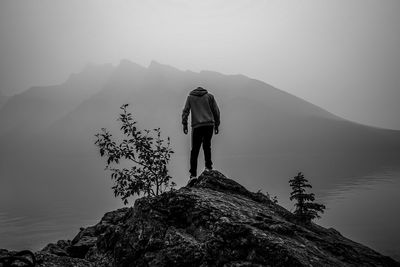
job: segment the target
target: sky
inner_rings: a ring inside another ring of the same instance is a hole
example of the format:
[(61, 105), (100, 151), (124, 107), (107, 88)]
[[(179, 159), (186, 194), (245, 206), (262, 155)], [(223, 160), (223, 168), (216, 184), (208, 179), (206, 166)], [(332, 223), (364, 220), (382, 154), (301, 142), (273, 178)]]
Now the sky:
[(58, 84), (66, 80), (71, 73), (79, 72), (88, 64), (118, 63), (125, 58), (146, 67), (153, 60), (184, 70), (211, 70), (229, 74), (241, 74), (264, 81), (278, 88), (300, 97), (349, 120), (384, 128), (400, 129), (400, 7), (399, 0), (291, 0), (158, 0), (115, 0), (111, 1), (97, 0), (1, 0), (0, 5), (0, 92), (10, 95), (21, 92), (32, 86)]

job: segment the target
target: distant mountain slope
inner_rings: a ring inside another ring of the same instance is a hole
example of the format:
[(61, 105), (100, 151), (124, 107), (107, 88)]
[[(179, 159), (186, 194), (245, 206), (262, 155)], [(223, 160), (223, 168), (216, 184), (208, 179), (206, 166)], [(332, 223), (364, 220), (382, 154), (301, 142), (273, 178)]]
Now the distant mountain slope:
[[(319, 171), (334, 172), (334, 168), (344, 169), (344, 173), (350, 168), (356, 169), (371, 163), (386, 162), (394, 158), (400, 150), (400, 132), (369, 127), (344, 120), (314, 105), (262, 82), (239, 75), (224, 75), (214, 72), (204, 71), (200, 73), (185, 72), (154, 62), (147, 69), (126, 61), (119, 66), (101, 91), (80, 105), (76, 109), (54, 124), (44, 136), (43, 142), (52, 142), (50, 147), (58, 147), (56, 150), (91, 155), (93, 134), (103, 126), (118, 131), (115, 119), (122, 103), (132, 103), (131, 108), (140, 125), (147, 128), (160, 127), (166, 135), (171, 136), (177, 155), (183, 158), (187, 157), (190, 141), (181, 133), (181, 111), (188, 92), (200, 84), (214, 94), (221, 109), (221, 135), (214, 137), (214, 148), (217, 165), (229, 169), (246, 171), (253, 165), (254, 179), (259, 179), (255, 184), (264, 185), (262, 174), (269, 171), (263, 168), (267, 165), (262, 162), (265, 156), (285, 155), (286, 164), (291, 163), (295, 169), (303, 167), (312, 172), (313, 166), (307, 166), (311, 160)], [(239, 158), (239, 162), (229, 162), (229, 158)], [(68, 142), (60, 142), (58, 137), (62, 137)]]
[(5, 95), (3, 95), (0, 91), (0, 109), (1, 109), (3, 105), (7, 102), (10, 97)]
[[(269, 188), (274, 192), (286, 192), (288, 179), (300, 169), (305, 172), (317, 190), (330, 189), (342, 180), (373, 170), (383, 164), (393, 163), (399, 166), (400, 132), (369, 127), (344, 120), (306, 101), (277, 89), (263, 82), (240, 75), (225, 75), (208, 71), (198, 73), (178, 70), (172, 67), (153, 62), (146, 68), (128, 61), (122, 61), (118, 67), (99, 67), (92, 70), (93, 75), (79, 74), (62, 85), (43, 88), (34, 88), (10, 100), (0, 113), (1, 130), (0, 173), (7, 186), (17, 188), (30, 200), (29, 205), (42, 205), (48, 198), (61, 201), (67, 199), (79, 205), (99, 205), (111, 200), (109, 176), (104, 170), (104, 163), (94, 145), (94, 134), (104, 127), (117, 134), (119, 127), (117, 120), (120, 105), (129, 102), (139, 127), (148, 128), (161, 127), (163, 134), (171, 137), (173, 147), (176, 152), (169, 169), (175, 177), (186, 178), (191, 138), (182, 134), (181, 113), (187, 94), (197, 86), (203, 86), (214, 94), (221, 110), (221, 134), (213, 137), (213, 157), (216, 168), (224, 171), (231, 177), (246, 177), (241, 183), (253, 190)], [(40, 193), (44, 198), (35, 198)], [(179, 180), (180, 185), (187, 181)]]
[(111, 65), (104, 65), (102, 66), (88, 66), (80, 74), (72, 74), (66, 82), (60, 85), (40, 87), (33, 87), (17, 95), (12, 96), (0, 111), (0, 136), (9, 133), (12, 137), (15, 133), (21, 138), (45, 129), (49, 125), (77, 107), (83, 100), (91, 96), (102, 88), (104, 82), (108, 80), (108, 77), (113, 69)]

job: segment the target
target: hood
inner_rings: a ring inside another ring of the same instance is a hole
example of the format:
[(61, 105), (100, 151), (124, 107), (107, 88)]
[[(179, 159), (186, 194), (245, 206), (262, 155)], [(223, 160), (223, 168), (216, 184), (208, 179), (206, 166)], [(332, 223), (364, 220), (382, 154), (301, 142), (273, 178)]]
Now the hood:
[(190, 92), (190, 95), (197, 96), (202, 96), (208, 93), (207, 90), (201, 87), (199, 87), (195, 89)]

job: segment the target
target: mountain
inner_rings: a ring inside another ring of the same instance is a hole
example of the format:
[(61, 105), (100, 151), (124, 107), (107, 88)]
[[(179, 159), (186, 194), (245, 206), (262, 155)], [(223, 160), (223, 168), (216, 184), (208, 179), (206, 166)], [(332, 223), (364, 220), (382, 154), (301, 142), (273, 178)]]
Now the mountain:
[(104, 171), (104, 161), (94, 145), (95, 134), (105, 127), (118, 137), (119, 125), (116, 120), (122, 104), (128, 103), (140, 129), (161, 127), (163, 136), (170, 136), (175, 153), (168, 168), (179, 186), (186, 183), (189, 162), (190, 138), (182, 133), (181, 112), (189, 91), (199, 86), (206, 88), (214, 95), (221, 110), (220, 134), (213, 137), (213, 156), (214, 166), (252, 190), (268, 188), (282, 199), (288, 199), (288, 180), (299, 171), (305, 173), (317, 193), (334, 188), (341, 183), (349, 181), (387, 165), (400, 166), (400, 131), (380, 129), (351, 122), (336, 116), (310, 103), (263, 82), (240, 75), (226, 75), (210, 71), (195, 72), (179, 70), (153, 61), (147, 68), (123, 59), (118, 66), (92, 66), (80, 73), (73, 75), (62, 85), (33, 88), (8, 100), (0, 111), (0, 209), (17, 217), (30, 216), (48, 216), (58, 211), (54, 206), (68, 207), (72, 214), (80, 212), (97, 216), (121, 204), (112, 197), (109, 173)]
[[(345, 238), (337, 230), (324, 228), (315, 224), (299, 224), (294, 215), (282, 207), (274, 203), (266, 196), (261, 193), (252, 193), (236, 182), (227, 178), (218, 171), (204, 172), (193, 185), (167, 192), (155, 197), (144, 197), (135, 201), (135, 206), (106, 213), (98, 224), (84, 228), (71, 240), (63, 240), (49, 244), (42, 250), (36, 253), (39, 266), (188, 266), (368, 266), (400, 266), (399, 262), (378, 253), (367, 247)], [(10, 255), (10, 252), (2, 250), (2, 255)]]
[[(251, 175), (242, 183), (253, 189), (276, 187), (278, 192), (287, 187), (287, 180), (300, 169), (314, 178), (313, 185), (318, 189), (331, 187), (345, 177), (354, 176), (360, 170), (366, 171), (399, 159), (397, 155), (400, 151), (400, 132), (364, 126), (342, 119), (314, 105), (262, 82), (240, 75), (224, 75), (216, 72), (204, 71), (197, 73), (179, 70), (153, 61), (147, 69), (124, 59), (116, 68), (109, 65), (88, 67), (81, 73), (72, 75), (65, 83), (55, 86), (32, 88), (22, 94), (12, 97), (0, 112), (0, 125), (2, 169), (1, 175), (37, 202), (36, 194), (54, 194), (55, 198), (68, 195), (68, 190), (76, 191), (79, 201), (86, 201), (87, 197), (84, 192), (79, 192), (83, 185), (97, 184), (105, 192), (110, 183), (98, 181), (100, 176), (107, 179), (102, 167), (103, 163), (94, 146), (94, 134), (104, 127), (118, 134), (118, 123), (115, 121), (122, 103), (130, 103), (132, 112), (142, 128), (161, 127), (163, 134), (171, 137), (173, 147), (176, 152), (171, 164), (171, 172), (178, 177), (185, 177), (190, 139), (181, 133), (181, 112), (186, 96), (190, 90), (200, 85), (214, 94), (221, 110), (221, 133), (213, 139), (214, 163), (222, 170), (227, 170), (232, 177), (243, 177), (251, 169)], [(26, 176), (36, 184), (32, 187), (27, 186)], [(50, 189), (45, 193), (40, 183), (47, 184)], [(277, 177), (271, 181), (266, 177)]]
[(7, 102), (10, 97), (5, 95), (3, 95), (0, 91), (0, 110), (2, 106)]
[(0, 133), (5, 138), (16, 134), (20, 137), (28, 137), (32, 134), (39, 132), (45, 129), (54, 122), (73, 110), (85, 99), (91, 96), (102, 88), (103, 83), (108, 80), (108, 76), (111, 74), (112, 66), (108, 64), (101, 66), (94, 66), (88, 65), (80, 74), (72, 74), (63, 84), (59, 85), (40, 87), (33, 87), (17, 95), (10, 97), (9, 102), (5, 104), (0, 113), (0, 120), (1, 124)]
[[(63, 84), (51, 86), (33, 87), (19, 94), (12, 96), (0, 110), (0, 209), (5, 212), (9, 210), (16, 213), (15, 216), (29, 216), (33, 210), (39, 210), (43, 209), (42, 213), (46, 214), (47, 210), (46, 199), (52, 199), (56, 202), (66, 197), (61, 193), (54, 192), (54, 187), (60, 183), (52, 178), (57, 171), (59, 165), (69, 166), (67, 162), (62, 159), (55, 157), (52, 153), (46, 154), (41, 150), (48, 145), (44, 142), (40, 143), (37, 139), (45, 133), (52, 124), (75, 109), (84, 100), (91, 97), (102, 89), (104, 84), (109, 78), (114, 69), (111, 64), (104, 65), (88, 65), (82, 72), (71, 75)], [(25, 198), (15, 197), (24, 194)], [(60, 191), (66, 188), (61, 186)]]

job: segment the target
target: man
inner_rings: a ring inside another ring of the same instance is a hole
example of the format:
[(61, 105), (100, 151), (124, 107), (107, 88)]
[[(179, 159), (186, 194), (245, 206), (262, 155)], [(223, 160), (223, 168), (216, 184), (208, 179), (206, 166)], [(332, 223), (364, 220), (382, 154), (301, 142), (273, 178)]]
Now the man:
[(212, 171), (211, 148), (211, 140), (213, 133), (218, 134), (220, 122), (220, 114), (219, 109), (213, 95), (207, 92), (207, 90), (201, 87), (199, 87), (190, 92), (187, 98), (185, 106), (182, 113), (183, 134), (188, 134), (188, 116), (191, 111), (192, 141), (192, 146), (190, 158), (190, 177), (189, 184), (197, 179), (197, 161), (200, 148), (203, 144), (206, 171)]

